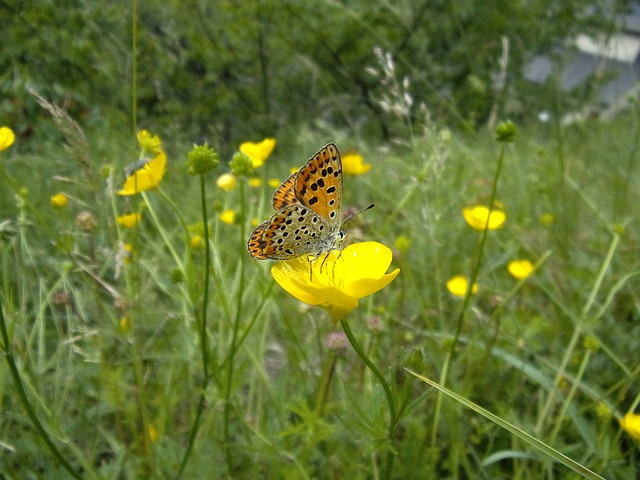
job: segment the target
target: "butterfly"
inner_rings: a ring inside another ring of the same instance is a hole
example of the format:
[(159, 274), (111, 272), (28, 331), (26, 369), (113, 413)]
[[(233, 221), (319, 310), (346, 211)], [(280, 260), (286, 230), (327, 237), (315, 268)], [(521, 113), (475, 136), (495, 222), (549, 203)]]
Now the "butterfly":
[(247, 246), (249, 252), (254, 258), (283, 260), (295, 258), (304, 255), (318, 256), (338, 248), (345, 235), (341, 228), (350, 218), (342, 222), (341, 214), (343, 195), (342, 161), (336, 144), (329, 143), (319, 151), (302, 167), (286, 179), (277, 189), (273, 198), (273, 206), (276, 212), (270, 219), (257, 226), (248, 239)]

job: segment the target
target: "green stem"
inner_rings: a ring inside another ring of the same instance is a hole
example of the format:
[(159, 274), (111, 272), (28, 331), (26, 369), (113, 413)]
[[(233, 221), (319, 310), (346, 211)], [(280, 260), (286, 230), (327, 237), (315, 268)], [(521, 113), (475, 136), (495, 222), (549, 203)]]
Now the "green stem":
[[(612, 259), (620, 240), (620, 235), (614, 231), (612, 242), (605, 258), (602, 264), (588, 298), (575, 325), (574, 331), (554, 379), (554, 385), (557, 386), (562, 378), (565, 376), (565, 372), (578, 341), (584, 329), (584, 324), (595, 300), (595, 298), (602, 284), (604, 277), (610, 266)], [(555, 397), (558, 393), (552, 389), (548, 394), (544, 405), (538, 418), (535, 428), (536, 435), (540, 436), (544, 422), (554, 402)]]
[(8, 333), (5, 321), (3, 305), (0, 305), (0, 328), (2, 335), (3, 342), (2, 349), (5, 358), (9, 366), (10, 372), (17, 389), (20, 400), (28, 415), (32, 423), (47, 446), (60, 465), (75, 479), (82, 480), (83, 477), (75, 471), (62, 455), (53, 442), (36, 415), (30, 402), (26, 394), (10, 345)]
[(240, 200), (239, 243), (241, 253), (239, 269), (239, 283), (237, 293), (237, 304), (235, 317), (232, 328), (232, 337), (229, 352), (229, 359), (227, 367), (226, 386), (224, 397), (223, 433), (225, 458), (227, 466), (228, 475), (232, 477), (233, 465), (231, 456), (230, 433), (229, 427), (231, 408), (231, 395), (233, 376), (235, 355), (237, 352), (237, 341), (242, 309), (242, 300), (244, 291), (245, 263), (246, 258), (245, 251), (245, 223), (244, 219), (245, 211), (245, 201), (244, 182), (240, 180), (239, 185)]
[(461, 333), (466, 315), (471, 302), (472, 292), (473, 286), (476, 282), (482, 263), (489, 229), (488, 228), (491, 215), (493, 211), (497, 193), (497, 187), (503, 164), (505, 147), (502, 145), (493, 182), (491, 195), (489, 203), (489, 211), (485, 225), (483, 230), (476, 260), (468, 283), (463, 305), (458, 318), (454, 340), (451, 345), (450, 354), (453, 357), (458, 340)]
[[(340, 321), (342, 328), (350, 343), (360, 358), (371, 371), (381, 384), (388, 404), (390, 418), (389, 423), (388, 438), (392, 446), (395, 444), (395, 440), (397, 428), (397, 417), (395, 404), (391, 390), (386, 380), (382, 374), (369, 358), (359, 344), (354, 336), (346, 319), (342, 318)], [(395, 457), (395, 453), (391, 450), (388, 454), (386, 467), (383, 478), (390, 479)]]
[(207, 212), (206, 187), (205, 178), (201, 174), (200, 180), (201, 208), (203, 223), (205, 250), (204, 283), (204, 289), (201, 309), (200, 336), (201, 356), (203, 372), (203, 376), (201, 392), (194, 421), (191, 430), (187, 447), (178, 471), (178, 476), (181, 476), (191, 453), (200, 424), (205, 405), (207, 388), (210, 381), (209, 368), (209, 351), (207, 329), (207, 317), (209, 289), (210, 254), (209, 233)]

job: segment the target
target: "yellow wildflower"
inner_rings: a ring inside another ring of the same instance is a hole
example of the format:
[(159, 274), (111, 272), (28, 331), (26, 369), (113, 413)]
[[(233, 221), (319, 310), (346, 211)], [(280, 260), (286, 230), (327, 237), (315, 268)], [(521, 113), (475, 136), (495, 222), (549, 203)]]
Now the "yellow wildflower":
[(234, 224), (235, 220), (235, 212), (232, 210), (224, 210), (219, 216), (220, 220), (225, 223), (230, 224)]
[(277, 178), (271, 178), (268, 180), (268, 184), (271, 188), (275, 188), (274, 189), (280, 186), (281, 183), (279, 179)]
[(540, 216), (540, 221), (544, 226), (548, 226), (552, 225), (555, 221), (555, 217), (553, 214), (549, 213), (545, 213)]
[[(465, 276), (457, 275), (450, 279), (446, 284), (447, 288), (452, 295), (464, 298), (466, 294), (468, 287), (468, 280)], [(477, 292), (478, 288), (477, 284), (475, 282), (471, 289), (471, 293), (474, 294)]]
[(155, 424), (149, 424), (148, 428), (149, 432), (149, 438), (152, 443), (156, 443), (158, 439), (158, 433), (157, 428), (153, 425)]
[(166, 170), (166, 154), (161, 150), (153, 159), (148, 162), (141, 168), (133, 172), (127, 179), (122, 189), (116, 193), (120, 195), (133, 195), (142, 191), (157, 189), (161, 182)]
[(249, 187), (253, 188), (257, 188), (261, 186), (262, 182), (262, 181), (260, 178), (256, 177), (252, 177), (248, 179), (248, 183)]
[(58, 209), (63, 209), (67, 207), (68, 203), (68, 198), (65, 194), (61, 193), (57, 193), (50, 198), (50, 203), (53, 208)]
[(128, 264), (132, 263), (133, 259), (133, 247), (131, 244), (127, 243), (123, 245), (123, 250), (124, 264)]
[(195, 234), (191, 237), (191, 245), (192, 249), (197, 250), (203, 249), (205, 245), (204, 241), (199, 235)]
[(271, 270), (272, 276), (279, 285), (293, 296), (307, 304), (320, 306), (330, 313), (336, 323), (359, 305), (359, 299), (376, 292), (388, 285), (400, 272), (399, 267), (390, 273), (386, 273), (392, 259), (392, 254), (389, 248), (377, 242), (364, 242), (347, 246), (342, 252), (335, 250), (312, 261), (308, 255), (276, 263)]
[(232, 190), (236, 187), (237, 183), (236, 177), (230, 173), (224, 173), (217, 179), (216, 183), (217, 187), (227, 192)]
[(122, 334), (128, 334), (130, 330), (130, 319), (128, 316), (124, 316), (120, 319), (119, 326), (119, 332)]
[(629, 412), (621, 419), (619, 419), (619, 423), (622, 428), (636, 441), (640, 441), (640, 415)]
[(137, 226), (141, 219), (141, 213), (133, 213), (131, 214), (123, 215), (116, 218), (118, 224), (125, 228), (133, 228)]
[(13, 144), (15, 139), (15, 135), (13, 131), (8, 127), (0, 127), (0, 151), (1, 151), (9, 147)]
[(506, 214), (501, 210), (493, 208), (490, 213), (489, 208), (483, 205), (478, 205), (471, 207), (467, 207), (463, 209), (463, 214), (465, 219), (470, 226), (475, 229), (481, 231), (486, 230), (484, 229), (493, 230), (502, 227), (506, 219)]
[(363, 174), (367, 172), (371, 169), (371, 165), (364, 163), (363, 158), (359, 153), (355, 152), (346, 152), (342, 157), (342, 169), (344, 174), (349, 175), (359, 175)]
[(276, 144), (276, 140), (273, 138), (266, 138), (258, 143), (246, 142), (242, 143), (240, 147), (241, 152), (251, 158), (253, 167), (255, 169), (261, 167), (266, 159), (270, 156)]
[(146, 130), (140, 130), (137, 135), (137, 139), (144, 156), (148, 156), (152, 157), (157, 155), (162, 152), (161, 141), (159, 137), (152, 135)]
[(514, 260), (508, 263), (507, 269), (512, 276), (518, 280), (522, 280), (527, 278), (533, 271), (533, 266), (530, 261), (526, 260)]

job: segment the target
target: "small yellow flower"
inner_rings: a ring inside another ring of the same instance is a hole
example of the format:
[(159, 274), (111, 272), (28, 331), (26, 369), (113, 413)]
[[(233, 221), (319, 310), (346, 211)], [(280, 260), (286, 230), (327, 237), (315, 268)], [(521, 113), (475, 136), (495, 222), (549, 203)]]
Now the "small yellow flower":
[(142, 168), (135, 171), (127, 179), (122, 189), (116, 193), (124, 196), (133, 195), (142, 191), (157, 189), (161, 182), (166, 170), (166, 156), (164, 152), (160, 151), (154, 158), (145, 164)]
[(258, 225), (260, 222), (258, 218), (255, 217), (251, 219), (251, 225), (254, 227), (258, 226)]
[(132, 263), (133, 259), (133, 247), (130, 243), (125, 243), (123, 248), (124, 250), (123, 255), (125, 264), (129, 264)]
[(130, 327), (130, 319), (128, 316), (124, 316), (120, 319), (119, 326), (119, 330), (121, 334), (125, 334), (129, 333)]
[(68, 197), (65, 195), (61, 193), (57, 193), (50, 198), (50, 203), (53, 208), (58, 209), (63, 209), (67, 207), (68, 203)]
[(204, 248), (205, 244), (203, 239), (199, 236), (199, 235), (195, 234), (191, 237), (191, 245), (192, 249), (196, 250), (200, 250)]
[(293, 296), (305, 303), (319, 306), (329, 312), (336, 323), (359, 305), (359, 299), (379, 291), (390, 283), (400, 272), (399, 267), (390, 273), (386, 273), (392, 260), (392, 252), (388, 247), (376, 242), (363, 242), (347, 246), (342, 252), (335, 250), (326, 255), (322, 255), (310, 262), (311, 257), (303, 256), (276, 263), (271, 270), (272, 276), (281, 287)]
[(523, 280), (527, 278), (533, 271), (533, 266), (530, 261), (526, 260), (514, 260), (508, 263), (507, 269), (512, 276), (518, 280)]
[(140, 130), (137, 135), (137, 139), (144, 156), (156, 156), (162, 152), (161, 141), (159, 137), (151, 135), (147, 130)]
[[(446, 284), (447, 288), (452, 295), (464, 298), (466, 294), (468, 286), (468, 281), (466, 277), (461, 275), (457, 275), (450, 279)], [(478, 288), (477, 284), (474, 283), (471, 290), (471, 293), (474, 294), (477, 292)]]
[(481, 231), (486, 230), (484, 229), (493, 230), (502, 227), (506, 219), (506, 214), (501, 210), (495, 208), (490, 212), (488, 207), (481, 205), (470, 207), (463, 208), (463, 214), (465, 219), (470, 226), (475, 229)]
[(133, 213), (131, 214), (123, 215), (116, 218), (118, 224), (125, 228), (135, 228), (141, 219), (141, 213)]
[(261, 186), (262, 182), (262, 181), (260, 178), (256, 177), (252, 177), (248, 179), (248, 183), (249, 187), (253, 188), (257, 188)]
[(216, 183), (217, 187), (227, 192), (232, 190), (236, 187), (237, 183), (236, 177), (230, 173), (224, 173), (217, 179)]
[(549, 226), (553, 224), (555, 221), (555, 217), (553, 214), (549, 213), (545, 213), (540, 216), (540, 220), (541, 224), (545, 226)]
[(359, 175), (363, 174), (367, 172), (371, 169), (371, 165), (364, 163), (363, 158), (359, 153), (355, 152), (346, 152), (342, 157), (343, 173), (347, 175)]
[(297, 173), (299, 170), (299, 168), (293, 167), (291, 169), (290, 167), (289, 173), (292, 174)]
[(148, 428), (149, 432), (149, 438), (152, 443), (156, 443), (158, 439), (158, 432), (154, 424), (149, 424)]
[(219, 216), (220, 220), (225, 223), (230, 224), (234, 224), (235, 220), (235, 212), (232, 210), (224, 210)]
[(9, 147), (14, 143), (15, 137), (14, 132), (8, 127), (0, 127), (0, 151), (1, 151)]
[(266, 159), (270, 156), (276, 144), (276, 140), (273, 138), (266, 138), (259, 143), (245, 142), (240, 145), (240, 151), (251, 158), (254, 169), (261, 167)]
[(636, 441), (640, 441), (640, 415), (629, 412), (621, 419), (619, 419), (619, 423), (622, 428)]
[(268, 180), (268, 184), (271, 188), (275, 188), (274, 189), (280, 186), (281, 183), (279, 179), (277, 178), (271, 178)]

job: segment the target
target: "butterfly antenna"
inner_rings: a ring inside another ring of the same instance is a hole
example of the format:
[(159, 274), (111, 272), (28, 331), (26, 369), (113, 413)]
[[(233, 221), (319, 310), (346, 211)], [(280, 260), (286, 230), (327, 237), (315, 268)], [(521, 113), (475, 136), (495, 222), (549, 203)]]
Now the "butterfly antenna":
[(375, 204), (372, 204), (367, 207), (349, 216), (342, 222), (342, 226), (343, 226), (354, 219), (357, 216), (369, 210), (375, 206)]

